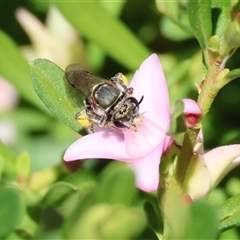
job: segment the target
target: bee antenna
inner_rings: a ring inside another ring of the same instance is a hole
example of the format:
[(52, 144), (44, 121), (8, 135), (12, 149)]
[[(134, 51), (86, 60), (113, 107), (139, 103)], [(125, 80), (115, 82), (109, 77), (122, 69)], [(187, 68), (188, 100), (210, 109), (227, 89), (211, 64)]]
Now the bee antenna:
[(141, 97), (141, 98), (134, 108), (135, 109), (140, 105), (144, 98), (144, 96)]

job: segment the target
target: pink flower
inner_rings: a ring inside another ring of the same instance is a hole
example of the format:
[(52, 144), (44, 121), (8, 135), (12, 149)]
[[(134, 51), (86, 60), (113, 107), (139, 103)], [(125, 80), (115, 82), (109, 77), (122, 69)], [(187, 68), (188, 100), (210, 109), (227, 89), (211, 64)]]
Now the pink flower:
[[(137, 127), (137, 132), (126, 128), (122, 130), (105, 129), (82, 137), (72, 144), (67, 150), (64, 157), (64, 161), (72, 161), (77, 159), (96, 158), (115, 159), (124, 162), (135, 172), (136, 186), (142, 190), (149, 192), (157, 190), (159, 180), (159, 164), (162, 153), (169, 147), (172, 142), (172, 137), (167, 136), (170, 123), (170, 111), (168, 91), (166, 82), (162, 67), (156, 54), (151, 54), (141, 65), (139, 69), (135, 74), (129, 86), (134, 88), (133, 94), (136, 99), (140, 99), (144, 94), (144, 99), (140, 105), (140, 112), (142, 116), (141, 120)], [(193, 105), (194, 111), (197, 105), (195, 101), (189, 100), (190, 104), (186, 101), (190, 107), (190, 112)], [(197, 112), (200, 114), (199, 106)], [(184, 110), (189, 110), (187, 106)]]

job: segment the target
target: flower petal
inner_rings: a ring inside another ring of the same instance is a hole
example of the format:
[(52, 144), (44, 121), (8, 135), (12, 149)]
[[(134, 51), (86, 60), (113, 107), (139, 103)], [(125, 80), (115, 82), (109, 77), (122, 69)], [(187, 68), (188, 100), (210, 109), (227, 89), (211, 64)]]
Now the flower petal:
[(210, 187), (214, 188), (220, 181), (232, 168), (238, 164), (239, 164), (240, 158), (239, 160), (240, 154), (240, 144), (235, 144), (237, 145), (229, 145), (216, 148), (203, 155), (205, 161), (210, 173), (212, 180), (212, 186)]
[(167, 151), (169, 147), (173, 142), (174, 138), (173, 136), (166, 136), (164, 140), (163, 155), (165, 152), (166, 151)]
[(132, 162), (133, 158), (126, 152), (125, 143), (123, 137), (115, 132), (106, 131), (103, 131), (90, 134), (80, 138), (71, 145), (70, 146), (65, 153), (64, 158), (65, 161), (71, 161), (79, 159), (96, 158), (116, 159), (125, 162)]
[(140, 105), (140, 112), (149, 119), (160, 125), (163, 130), (167, 131), (169, 126), (170, 114), (169, 99), (168, 90), (164, 74), (158, 56), (155, 54), (153, 54), (145, 60), (135, 74), (130, 85), (134, 90), (133, 95), (139, 100), (143, 96), (145, 97)]
[(182, 99), (182, 101), (184, 104), (184, 108), (183, 112), (186, 114), (192, 114), (201, 115), (202, 111), (198, 104), (197, 103), (197, 102), (191, 99)]
[(202, 128), (201, 128), (197, 137), (195, 148), (197, 148), (193, 150), (197, 151), (199, 154), (203, 155), (204, 153), (204, 143), (203, 145), (204, 139), (203, 132)]
[(160, 157), (162, 153), (163, 144), (160, 144), (148, 154), (147, 155), (128, 165), (134, 172), (136, 177), (135, 182), (136, 186), (140, 189), (147, 192), (152, 192), (157, 190), (159, 181), (159, 169)]
[(126, 129), (123, 131), (124, 135), (124, 138), (126, 149), (130, 156), (137, 158), (142, 157), (153, 150), (153, 149), (163, 141), (166, 135), (165, 133), (160, 126), (156, 124), (150, 120), (142, 116), (141, 122), (137, 124), (137, 129), (138, 130), (134, 131), (130, 129)]
[(224, 175), (225, 175), (229, 172), (234, 168), (238, 166), (239, 164), (240, 166), (240, 157), (237, 157), (234, 161), (230, 163), (230, 164), (224, 171)]

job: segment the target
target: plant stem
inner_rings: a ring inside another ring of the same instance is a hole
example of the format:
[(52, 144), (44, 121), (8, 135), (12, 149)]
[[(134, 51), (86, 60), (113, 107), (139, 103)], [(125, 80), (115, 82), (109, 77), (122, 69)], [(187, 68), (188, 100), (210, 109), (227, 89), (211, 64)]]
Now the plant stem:
[(194, 153), (194, 148), (198, 134), (200, 129), (198, 128), (194, 129), (189, 129), (185, 132), (182, 147), (179, 156), (177, 164), (177, 168), (176, 177), (178, 182), (180, 186), (183, 186), (186, 174)]
[[(227, 58), (219, 57), (207, 63), (212, 65), (209, 67), (205, 78), (202, 82), (202, 88), (198, 98), (198, 103), (201, 109), (202, 109), (202, 113), (200, 121), (201, 123), (204, 118), (208, 112), (219, 90), (221, 89), (222, 85), (219, 78), (219, 74), (223, 69)], [(185, 133), (181, 149), (178, 160), (176, 176), (180, 186), (183, 186), (186, 174), (194, 153), (194, 149), (200, 128), (201, 124), (200, 122), (196, 127), (188, 129)]]
[(221, 57), (217, 57), (219, 58), (215, 59), (210, 67), (205, 79), (202, 82), (202, 88), (200, 93), (198, 97), (198, 101), (197, 101), (199, 105), (202, 110), (202, 114), (201, 119), (203, 120), (204, 116), (205, 117), (209, 110), (217, 94), (221, 87), (221, 84), (219, 84), (220, 79), (218, 79), (218, 76), (224, 67), (226, 61)]

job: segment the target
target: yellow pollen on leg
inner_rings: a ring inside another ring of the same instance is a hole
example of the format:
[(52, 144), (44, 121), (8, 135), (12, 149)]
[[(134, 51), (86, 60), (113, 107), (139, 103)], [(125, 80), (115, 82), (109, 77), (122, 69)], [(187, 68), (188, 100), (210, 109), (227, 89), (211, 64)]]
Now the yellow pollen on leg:
[(78, 114), (77, 114), (76, 118), (77, 122), (83, 127), (86, 128), (90, 128), (92, 125), (92, 121), (90, 121), (87, 114), (85, 109), (83, 110)]
[(117, 73), (116, 76), (118, 78), (121, 80), (122, 80), (122, 82), (126, 85), (128, 85), (128, 81), (126, 77), (126, 76), (121, 73)]

